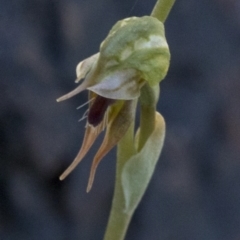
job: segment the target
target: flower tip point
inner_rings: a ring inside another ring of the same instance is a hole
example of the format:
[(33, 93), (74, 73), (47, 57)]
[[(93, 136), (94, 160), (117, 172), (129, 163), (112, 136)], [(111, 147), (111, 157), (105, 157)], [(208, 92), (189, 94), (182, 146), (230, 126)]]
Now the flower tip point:
[(68, 99), (69, 97), (70, 99), (69, 94), (65, 94), (67, 95), (64, 95), (61, 97), (55, 100), (58, 102), (60, 102)]
[(89, 179), (86, 191), (88, 193), (91, 191), (93, 184), (94, 177), (93, 179)]
[(93, 166), (95, 167), (91, 167), (93, 168), (91, 169), (89, 178), (86, 192), (89, 193), (92, 188), (95, 176), (96, 168), (96, 166)]
[(75, 81), (75, 83), (79, 83), (81, 79), (79, 78), (78, 77)]
[(92, 186), (88, 186), (86, 190), (86, 191), (88, 194), (91, 190)]
[(66, 175), (65, 177), (63, 173), (60, 177), (59, 175), (59, 180), (62, 181), (66, 178)]

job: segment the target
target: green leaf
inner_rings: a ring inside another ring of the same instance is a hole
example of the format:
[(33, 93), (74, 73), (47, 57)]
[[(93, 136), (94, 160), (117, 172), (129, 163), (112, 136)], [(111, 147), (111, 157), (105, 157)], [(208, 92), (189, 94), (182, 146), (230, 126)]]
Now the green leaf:
[(140, 152), (130, 158), (123, 167), (121, 179), (125, 201), (125, 212), (129, 212), (134, 211), (144, 194), (151, 178), (153, 174), (155, 167), (162, 149), (165, 135), (165, 122), (163, 116), (156, 112), (155, 123), (155, 128), (143, 147)]

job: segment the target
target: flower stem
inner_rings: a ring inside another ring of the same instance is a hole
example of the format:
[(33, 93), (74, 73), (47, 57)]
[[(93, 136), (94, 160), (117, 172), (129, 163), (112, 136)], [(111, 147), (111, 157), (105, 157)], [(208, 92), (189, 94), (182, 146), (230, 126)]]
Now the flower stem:
[(156, 17), (159, 21), (164, 22), (167, 18), (171, 9), (173, 6), (175, 2), (175, 0), (158, 0), (154, 7), (153, 12), (152, 10), (151, 16)]
[(134, 124), (133, 122), (125, 135), (118, 144), (117, 157), (117, 167), (114, 195), (112, 204), (111, 213), (109, 219), (107, 229), (103, 240), (123, 240), (124, 238), (133, 213), (133, 212), (124, 212), (125, 206), (125, 202), (123, 192), (123, 187), (121, 183), (121, 175), (123, 167), (126, 162), (130, 157), (136, 153), (134, 145)]

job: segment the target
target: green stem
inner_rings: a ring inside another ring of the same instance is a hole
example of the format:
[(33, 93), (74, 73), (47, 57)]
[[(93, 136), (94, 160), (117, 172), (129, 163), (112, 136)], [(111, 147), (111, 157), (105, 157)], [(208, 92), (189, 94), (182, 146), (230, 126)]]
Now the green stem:
[(155, 17), (162, 22), (166, 22), (165, 21), (167, 18), (171, 9), (175, 2), (175, 0), (158, 0), (154, 7), (153, 12), (152, 10), (151, 16)]
[(117, 155), (117, 168), (114, 194), (111, 211), (106, 232), (103, 240), (123, 240), (125, 236), (127, 229), (133, 214), (133, 212), (124, 212), (125, 206), (125, 202), (123, 192), (123, 188), (121, 182), (121, 175), (123, 167), (126, 162), (130, 157), (136, 153), (134, 145), (134, 123), (132, 123), (129, 129), (125, 135), (118, 144)]

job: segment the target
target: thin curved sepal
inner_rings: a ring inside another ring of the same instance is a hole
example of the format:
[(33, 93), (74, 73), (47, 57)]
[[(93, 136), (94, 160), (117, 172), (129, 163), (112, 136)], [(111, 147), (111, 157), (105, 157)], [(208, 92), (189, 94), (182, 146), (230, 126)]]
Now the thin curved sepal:
[[(97, 167), (102, 159), (120, 140), (125, 134), (133, 120), (134, 120), (135, 110), (136, 101), (132, 100), (128, 101), (125, 101), (123, 104), (121, 109), (116, 109), (116, 111), (120, 111), (117, 114), (112, 111), (112, 118), (110, 117), (105, 136), (101, 146), (100, 147), (93, 160), (92, 166), (91, 167), (89, 179), (87, 189), (87, 193), (91, 190), (93, 183)], [(117, 104), (111, 108), (115, 108), (114, 107), (118, 108)]]
[[(62, 174), (59, 178), (60, 180), (64, 180), (76, 167), (82, 160), (85, 156), (94, 143), (96, 139), (99, 135), (105, 128), (105, 122), (106, 124), (105, 117), (104, 118), (104, 119), (100, 124), (95, 127), (94, 127), (87, 123), (87, 124), (82, 145), (77, 155), (73, 161), (70, 165)], [(90, 100), (96, 98), (96, 94), (92, 92), (89, 92), (89, 98)], [(93, 105), (92, 101), (90, 101), (89, 104), (89, 108)]]
[(84, 139), (80, 150), (75, 158), (68, 168), (65, 170), (59, 178), (60, 180), (64, 180), (76, 167), (82, 160), (85, 156), (93, 144), (100, 133), (102, 131), (98, 131), (99, 126), (95, 127), (88, 125), (86, 129)]

